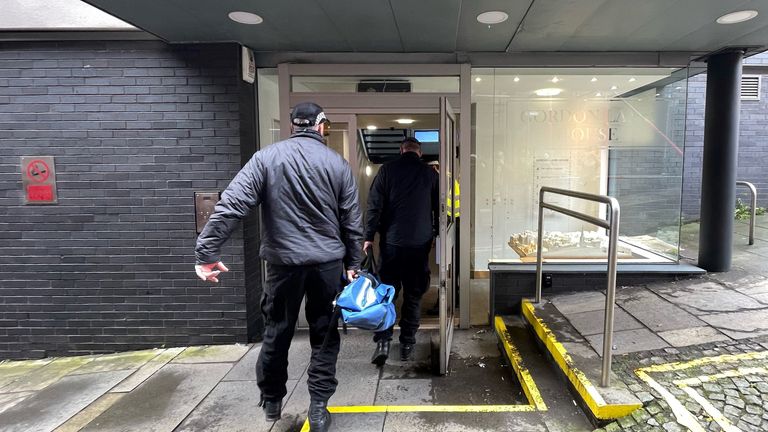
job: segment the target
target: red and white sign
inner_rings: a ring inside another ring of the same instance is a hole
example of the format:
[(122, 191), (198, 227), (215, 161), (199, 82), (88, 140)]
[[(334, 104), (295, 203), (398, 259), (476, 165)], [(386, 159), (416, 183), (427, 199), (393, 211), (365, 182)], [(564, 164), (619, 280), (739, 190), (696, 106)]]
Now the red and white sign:
[(41, 157), (21, 157), (22, 184), (23, 186), (25, 204), (51, 204), (57, 202), (57, 195), (55, 177), (54, 159), (50, 156), (45, 156)]

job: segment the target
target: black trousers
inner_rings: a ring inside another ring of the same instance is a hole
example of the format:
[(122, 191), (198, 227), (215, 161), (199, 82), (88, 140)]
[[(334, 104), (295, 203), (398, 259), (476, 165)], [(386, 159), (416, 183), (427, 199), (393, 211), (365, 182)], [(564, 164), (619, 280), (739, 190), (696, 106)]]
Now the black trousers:
[[(400, 316), (399, 325), (401, 329), (400, 338), (400, 343), (414, 344), (416, 341), (415, 336), (419, 326), (421, 311), (421, 299), (428, 289), (430, 280), (429, 259), (429, 254), (432, 244), (431, 242), (423, 246), (414, 248), (394, 246), (381, 244), (379, 277), (383, 283), (394, 286), (396, 290), (396, 297), (403, 293), (403, 301)], [(374, 334), (374, 341), (391, 340), (393, 335), (393, 327)]]
[(311, 359), (308, 369), (308, 388), (312, 400), (327, 401), (334, 393), (338, 383), (335, 377), (337, 359), (340, 347), (340, 339), (337, 327), (333, 326), (328, 335), (328, 343), (323, 351), (322, 347), (333, 315), (333, 301), (340, 288), (343, 271), (342, 260), (323, 264), (303, 266), (287, 266), (268, 264), (267, 275), (267, 282), (261, 304), (265, 322), (264, 337), (256, 368), (258, 385), (261, 391), (262, 398), (269, 400), (281, 399), (287, 394), (286, 387), (289, 349), (296, 325), (302, 299), (306, 296), (305, 312), (310, 328)]

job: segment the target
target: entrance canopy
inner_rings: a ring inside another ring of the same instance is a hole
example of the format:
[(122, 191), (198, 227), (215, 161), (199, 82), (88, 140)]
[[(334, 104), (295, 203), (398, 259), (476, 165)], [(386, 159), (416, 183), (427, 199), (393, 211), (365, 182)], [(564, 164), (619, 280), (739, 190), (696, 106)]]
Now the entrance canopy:
[[(508, 1), (496, 0), (467, 1), (451, 0), (297, 0), (288, 2), (229, 0), (86, 0), (91, 4), (121, 19), (173, 43), (190, 42), (238, 42), (257, 51), (333, 52), (444, 53), (595, 52), (676, 52), (696, 55), (709, 53), (728, 47), (749, 47), (761, 52), (768, 43), (768, 3), (763, 1), (681, 0), (537, 0)], [(757, 17), (734, 24), (719, 24), (717, 19), (735, 11), (757, 11)], [(244, 17), (250, 24), (242, 24), (229, 17), (232, 12), (246, 12), (258, 15)], [(495, 24), (483, 24), (480, 14), (491, 11), (504, 13), (489, 16), (491, 22), (507, 19)]]

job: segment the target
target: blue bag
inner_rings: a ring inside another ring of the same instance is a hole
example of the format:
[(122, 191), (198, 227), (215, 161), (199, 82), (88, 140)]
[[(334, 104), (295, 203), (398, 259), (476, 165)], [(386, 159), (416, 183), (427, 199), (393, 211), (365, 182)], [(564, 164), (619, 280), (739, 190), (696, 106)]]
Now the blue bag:
[(380, 331), (385, 330), (393, 326), (396, 320), (396, 312), (394, 303), (395, 290), (393, 286), (381, 283), (374, 273), (375, 261), (370, 254), (363, 264), (363, 269), (358, 274), (358, 278), (346, 286), (336, 299), (336, 306), (341, 312), (341, 316), (345, 324), (371, 331)]

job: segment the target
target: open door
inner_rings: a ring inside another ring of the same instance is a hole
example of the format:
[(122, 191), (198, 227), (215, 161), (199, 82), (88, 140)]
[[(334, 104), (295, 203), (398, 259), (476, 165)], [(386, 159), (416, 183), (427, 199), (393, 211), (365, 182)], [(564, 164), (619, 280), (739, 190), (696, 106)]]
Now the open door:
[(438, 253), (440, 258), (439, 275), (439, 375), (447, 374), (453, 336), (455, 307), (455, 280), (454, 261), (455, 253), (454, 249), (456, 228), (453, 213), (455, 174), (458, 168), (456, 160), (458, 144), (458, 134), (456, 116), (446, 97), (440, 97), (440, 153), (439, 157), (440, 169), (440, 222), (438, 244)]

